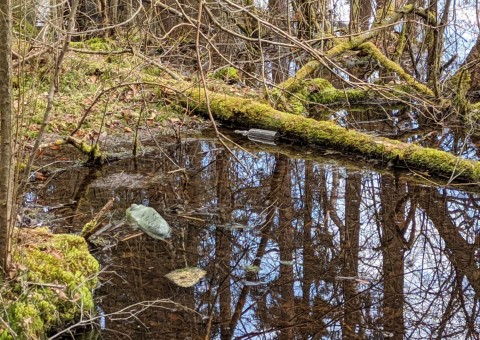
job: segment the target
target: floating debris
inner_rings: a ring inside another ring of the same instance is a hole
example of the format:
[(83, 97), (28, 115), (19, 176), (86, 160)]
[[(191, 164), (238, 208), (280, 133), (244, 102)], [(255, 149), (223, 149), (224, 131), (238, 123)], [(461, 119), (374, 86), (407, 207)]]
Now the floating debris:
[(260, 271), (260, 267), (259, 266), (251, 265), (247, 265), (243, 267), (246, 272), (257, 273)]
[(145, 233), (153, 238), (163, 240), (170, 237), (171, 229), (167, 222), (163, 218), (155, 209), (141, 205), (136, 204), (132, 204), (131, 207), (126, 210), (126, 217), (128, 221), (134, 228), (136, 227), (142, 229)]
[(227, 223), (219, 225), (218, 224), (218, 228), (222, 228), (228, 230), (247, 230), (249, 227), (245, 225), (238, 223), (233, 222), (231, 223)]
[(280, 133), (274, 131), (259, 129), (250, 129), (247, 131), (239, 130), (235, 130), (234, 132), (248, 137), (249, 140), (256, 142), (264, 143), (265, 144), (276, 145), (276, 141), (280, 138)]
[(196, 267), (190, 267), (188, 268), (184, 268), (175, 270), (165, 275), (166, 279), (167, 278), (177, 285), (186, 288), (191, 287), (195, 285), (206, 275), (206, 271)]
[(244, 281), (244, 286), (254, 286), (265, 285), (269, 283), (265, 281), (264, 281)]
[(90, 186), (101, 189), (122, 188), (135, 189), (139, 189), (143, 188), (146, 184), (146, 177), (140, 174), (135, 174), (123, 172), (119, 172), (121, 173), (116, 173), (94, 180)]
[(372, 281), (368, 278), (361, 277), (345, 276), (336, 276), (335, 279), (338, 280), (352, 280), (356, 281), (360, 283), (367, 284), (368, 284)]
[(98, 314), (98, 318), (100, 329), (100, 330), (104, 331), (106, 328), (106, 317), (105, 313), (103, 309), (100, 305), (97, 305), (96, 308)]

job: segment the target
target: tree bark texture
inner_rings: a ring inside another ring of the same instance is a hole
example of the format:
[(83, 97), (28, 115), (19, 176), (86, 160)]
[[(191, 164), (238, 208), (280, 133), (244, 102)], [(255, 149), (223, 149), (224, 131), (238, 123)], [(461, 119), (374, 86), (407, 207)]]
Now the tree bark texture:
[(5, 271), (8, 269), (10, 260), (10, 233), (12, 221), (11, 216), (13, 197), (13, 173), (12, 168), (13, 146), (12, 135), (13, 121), (11, 83), (12, 69), (11, 46), (12, 19), (11, 12), (11, 0), (0, 0), (0, 105), (0, 252), (1, 268)]

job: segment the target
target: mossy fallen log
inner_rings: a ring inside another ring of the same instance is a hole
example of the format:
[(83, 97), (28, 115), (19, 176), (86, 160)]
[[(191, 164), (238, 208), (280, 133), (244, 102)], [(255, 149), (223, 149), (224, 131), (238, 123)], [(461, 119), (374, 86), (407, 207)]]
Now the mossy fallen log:
[(416, 81), (415, 78), (410, 75), (397, 63), (391, 60), (384, 55), (372, 42), (366, 42), (358, 46), (358, 49), (362, 50), (366, 53), (374, 58), (384, 67), (388, 70), (396, 73), (400, 77), (409, 85), (410, 85), (417, 91), (421, 94), (426, 95), (430, 97), (434, 97), (433, 91), (427, 87), (427, 86)]
[[(334, 46), (325, 53), (325, 57), (332, 58), (340, 55), (345, 52), (353, 49), (376, 36), (380, 32), (382, 27), (387, 27), (399, 21), (405, 14), (412, 13), (415, 9), (412, 4), (407, 4), (402, 8), (388, 14), (391, 14), (376, 25), (374, 29), (366, 32), (358, 36), (347, 38), (342, 38), (338, 40)], [(323, 64), (317, 60), (311, 60), (299, 69), (294, 76), (289, 78), (284, 82), (279, 85), (279, 87), (289, 91), (292, 85), (299, 80), (302, 80), (309, 76), (319, 68)]]
[(271, 93), (271, 98), (274, 98), (275, 106), (279, 110), (291, 113), (308, 115), (309, 107), (317, 105), (357, 105), (375, 100), (376, 102), (383, 101), (390, 104), (405, 101), (412, 97), (409, 93), (412, 92), (411, 85), (395, 85), (397, 84), (378, 86), (378, 85), (361, 88), (337, 89), (328, 81), (322, 78), (315, 78), (296, 82), (291, 88), (289, 92), (282, 92), (274, 89)]
[(84, 154), (88, 156), (87, 164), (102, 164), (109, 158), (106, 152), (101, 152), (98, 143), (91, 145), (84, 141), (78, 139), (71, 136), (65, 137), (65, 142), (69, 143), (79, 150)]
[[(259, 128), (278, 131), (285, 136), (306, 144), (313, 144), (357, 154), (401, 167), (407, 167), (429, 172), (429, 173), (449, 178), (471, 181), (480, 181), (480, 163), (475, 161), (462, 159), (446, 152), (421, 146), (369, 135), (352, 130), (348, 130), (329, 121), (319, 121), (299, 115), (290, 114), (275, 109), (268, 105), (253, 100), (234, 97), (209, 91), (208, 95), (212, 114), (219, 121), (226, 122), (236, 127)], [(180, 91), (183, 95), (179, 98), (179, 102), (191, 108), (193, 101), (197, 103), (195, 107), (196, 112), (207, 115), (207, 107), (204, 89), (193, 88), (189, 85), (177, 83), (181, 87)]]

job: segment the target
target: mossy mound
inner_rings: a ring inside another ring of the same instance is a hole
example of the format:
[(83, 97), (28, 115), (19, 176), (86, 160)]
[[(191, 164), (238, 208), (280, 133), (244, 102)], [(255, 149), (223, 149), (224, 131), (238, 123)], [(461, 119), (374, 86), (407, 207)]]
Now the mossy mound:
[(213, 78), (217, 79), (222, 80), (228, 84), (234, 84), (239, 82), (240, 80), (240, 76), (237, 69), (236, 69), (232, 67), (226, 67), (218, 70), (213, 73)]
[(53, 235), (43, 228), (32, 230), (16, 230), (13, 266), (9, 276), (14, 278), (2, 286), (2, 302), (3, 306), (0, 315), (7, 325), (0, 323), (0, 339), (44, 339), (47, 332), (52, 331), (55, 327), (70, 323), (81, 316), (87, 317), (94, 308), (94, 302), (92, 296), (92, 291), (97, 285), (97, 275), (99, 271), (99, 264), (89, 252), (85, 240), (79, 236), (63, 234)]
[(107, 39), (96, 37), (94, 38), (79, 42), (70, 42), (70, 46), (74, 48), (85, 48), (94, 51), (107, 51), (112, 49), (112, 45), (114, 45), (114, 42)]

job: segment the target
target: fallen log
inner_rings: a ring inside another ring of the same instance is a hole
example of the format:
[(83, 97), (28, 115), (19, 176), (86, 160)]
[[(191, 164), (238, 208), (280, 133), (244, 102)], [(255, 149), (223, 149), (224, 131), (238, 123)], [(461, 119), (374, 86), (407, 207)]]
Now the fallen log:
[[(347, 51), (354, 49), (360, 45), (376, 36), (380, 32), (383, 27), (387, 27), (396, 23), (405, 15), (414, 11), (415, 9), (413, 5), (409, 4), (391, 13), (391, 15), (383, 19), (380, 23), (376, 24), (373, 30), (370, 30), (358, 36), (348, 39), (343, 39), (338, 42), (331, 48), (325, 52), (325, 58), (332, 58), (338, 56)], [(319, 61), (314, 59), (308, 62), (297, 71), (294, 76), (289, 78), (278, 86), (280, 88), (287, 90), (298, 81), (306, 78), (309, 76), (323, 64)]]
[[(463, 159), (444, 151), (370, 135), (341, 127), (330, 121), (319, 121), (299, 115), (290, 114), (277, 110), (266, 104), (256, 101), (217, 93), (207, 90), (212, 114), (217, 121), (225, 122), (236, 127), (249, 128), (257, 128), (277, 131), (286, 137), (297, 140), (305, 144), (313, 144), (356, 154), (369, 158), (375, 159), (395, 167), (404, 167), (416, 169), (453, 180), (471, 181), (475, 182), (480, 181), (480, 162)], [(179, 92), (183, 95), (177, 100), (183, 105), (192, 109), (196, 112), (204, 115), (208, 114), (204, 90), (183, 82), (177, 84)], [(170, 81), (169, 86), (176, 87)]]

